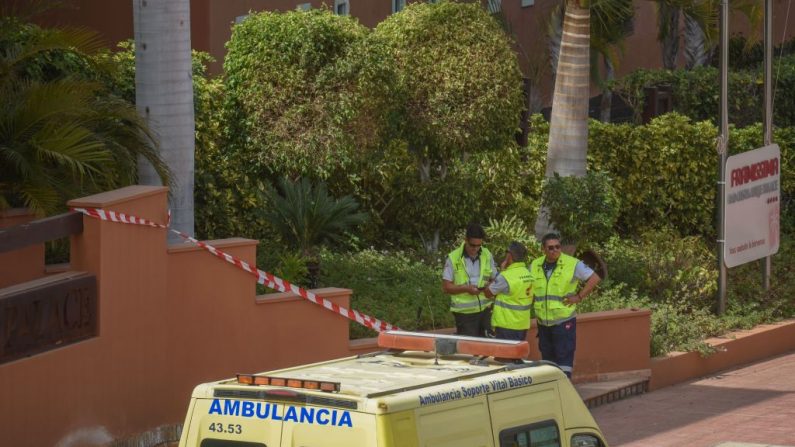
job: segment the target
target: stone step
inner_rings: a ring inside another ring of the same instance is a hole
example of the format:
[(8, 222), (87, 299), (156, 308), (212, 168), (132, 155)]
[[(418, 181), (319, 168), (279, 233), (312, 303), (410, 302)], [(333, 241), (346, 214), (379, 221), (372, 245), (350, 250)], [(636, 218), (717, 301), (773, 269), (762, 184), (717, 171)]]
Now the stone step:
[(576, 384), (575, 387), (586, 405), (590, 409), (608, 403), (647, 392), (649, 388), (649, 377), (629, 377), (618, 379)]

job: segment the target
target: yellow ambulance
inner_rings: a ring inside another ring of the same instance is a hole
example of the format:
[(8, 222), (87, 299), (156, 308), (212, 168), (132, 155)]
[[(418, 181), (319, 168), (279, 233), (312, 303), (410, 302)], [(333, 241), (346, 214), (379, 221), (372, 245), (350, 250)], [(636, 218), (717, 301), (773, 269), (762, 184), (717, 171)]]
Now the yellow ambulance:
[(396, 331), (379, 334), (381, 352), (256, 374), (238, 374), (236, 378), (198, 385), (192, 394), (179, 447), (548, 447), (606, 447), (604, 437), (571, 383), (557, 367), (550, 363), (521, 361), (530, 352), (527, 342), (511, 341)]

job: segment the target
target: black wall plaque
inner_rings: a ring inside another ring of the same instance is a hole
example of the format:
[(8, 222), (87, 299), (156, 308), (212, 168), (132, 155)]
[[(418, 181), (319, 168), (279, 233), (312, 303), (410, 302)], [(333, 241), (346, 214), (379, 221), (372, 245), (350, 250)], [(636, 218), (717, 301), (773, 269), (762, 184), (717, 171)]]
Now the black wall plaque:
[(98, 307), (96, 280), (95, 276), (83, 273), (68, 272), (63, 274), (48, 277), (0, 290), (0, 364), (50, 350), (93, 337), (97, 335)]

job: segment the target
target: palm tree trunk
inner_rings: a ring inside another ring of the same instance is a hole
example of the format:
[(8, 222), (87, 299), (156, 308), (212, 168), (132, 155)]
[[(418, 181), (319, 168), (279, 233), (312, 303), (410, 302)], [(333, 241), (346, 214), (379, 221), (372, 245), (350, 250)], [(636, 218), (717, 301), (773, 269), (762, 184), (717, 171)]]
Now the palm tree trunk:
[[(432, 182), (433, 163), (431, 159), (423, 154), (420, 148), (413, 144), (409, 144), (409, 151), (413, 153), (417, 156), (417, 165), (420, 182), (424, 185), (428, 185)], [(427, 253), (437, 253), (440, 241), (440, 230), (436, 227), (430, 234), (421, 232), (419, 236)], [(443, 166), (440, 173), (442, 181), (446, 176), (447, 169)]]
[(658, 25), (660, 29), (660, 35), (662, 42), (662, 52), (663, 66), (665, 69), (672, 70), (676, 69), (679, 49), (679, 26), (680, 8), (669, 4), (665, 1), (659, 2), (658, 19)]
[[(194, 233), (194, 207), (193, 202), (195, 129), (190, 36), (190, 0), (133, 0), (136, 53), (136, 104), (139, 111), (159, 137), (162, 156), (172, 172), (173, 180), (170, 198), (172, 214), (172, 226), (178, 230), (190, 234)], [(160, 184), (159, 177), (148, 162), (139, 159), (139, 184)]]
[(553, 85), (555, 83), (558, 66), (558, 61), (560, 56), (562, 35), (563, 33), (563, 5), (559, 5), (550, 16), (550, 21), (548, 25), (548, 33), (549, 37), (548, 42), (549, 59)]
[(564, 18), (564, 24), (551, 113), (549, 142), (546, 172), (546, 176), (550, 177), (555, 173), (565, 176), (572, 175), (583, 176), (586, 171), (586, 158), (588, 139), (588, 105), (590, 93), (590, 14), (588, 8), (581, 8), (578, 1), (568, 0)]
[[(613, 94), (611, 89), (608, 87), (603, 89), (600, 107), (600, 121), (607, 123), (611, 121), (612, 96)], [(608, 83), (615, 79), (615, 69), (609, 57), (603, 57), (605, 68), (605, 81)]]
[[(567, 0), (564, 17), (563, 28), (551, 114), (549, 140), (546, 170), (546, 177), (551, 177), (556, 173), (565, 176), (573, 175), (582, 176), (586, 174), (586, 159), (588, 140), (588, 113), (590, 90), (590, 12), (588, 8), (582, 8), (577, 0)], [(540, 236), (549, 230), (545, 207), (541, 207), (535, 228), (536, 234)]]
[(684, 14), (684, 45), (685, 67), (689, 70), (697, 67), (706, 65), (711, 57), (711, 50), (708, 46), (706, 36), (703, 30), (696, 20), (687, 14)]

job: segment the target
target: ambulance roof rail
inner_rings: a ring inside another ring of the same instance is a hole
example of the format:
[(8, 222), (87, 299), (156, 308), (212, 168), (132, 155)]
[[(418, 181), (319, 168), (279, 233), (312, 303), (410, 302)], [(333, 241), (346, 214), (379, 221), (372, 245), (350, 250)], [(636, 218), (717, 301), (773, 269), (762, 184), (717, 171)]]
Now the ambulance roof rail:
[(505, 369), (508, 371), (519, 369), (537, 367), (546, 365), (554, 367), (560, 369), (560, 365), (554, 362), (545, 360), (535, 360), (533, 361), (525, 361), (521, 363), (517, 363), (506, 365)]
[(435, 334), (403, 331), (386, 331), (380, 333), (378, 337), (378, 346), (382, 348), (404, 350), (435, 352), (439, 355), (466, 354), (477, 356), (487, 356), (505, 359), (521, 359), (527, 357), (529, 353), (529, 345), (527, 341), (517, 341), (485, 338), (465, 336)]

